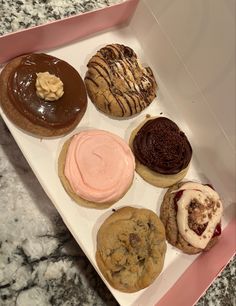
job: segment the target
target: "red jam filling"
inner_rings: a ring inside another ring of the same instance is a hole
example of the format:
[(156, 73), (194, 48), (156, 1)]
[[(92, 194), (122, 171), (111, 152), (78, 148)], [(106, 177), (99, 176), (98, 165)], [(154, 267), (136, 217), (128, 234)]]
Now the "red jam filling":
[(212, 238), (218, 236), (222, 235), (221, 234), (221, 223), (218, 223), (213, 234)]
[[(184, 191), (185, 190), (182, 190), (178, 191), (175, 195), (174, 200), (174, 204), (176, 212), (177, 212), (178, 208), (178, 202), (180, 199)], [(216, 227), (213, 234), (212, 238), (218, 236), (222, 235), (221, 234), (221, 223), (218, 223), (216, 226)], [(206, 229), (207, 225), (207, 222), (204, 227), (202, 226), (198, 228), (195, 232), (197, 235), (201, 236), (205, 229)], [(213, 189), (215, 189), (209, 184), (204, 184), (206, 185)]]
[(183, 193), (183, 190), (178, 191), (175, 195), (174, 200), (175, 209), (177, 213), (178, 207), (178, 202), (180, 199)]

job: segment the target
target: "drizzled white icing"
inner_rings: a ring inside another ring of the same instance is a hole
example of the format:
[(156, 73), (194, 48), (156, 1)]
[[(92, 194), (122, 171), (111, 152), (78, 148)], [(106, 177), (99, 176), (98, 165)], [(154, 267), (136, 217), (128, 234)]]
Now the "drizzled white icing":
[[(151, 87), (152, 85), (147, 75), (148, 75), (147, 68), (143, 67), (138, 58), (135, 62), (128, 61), (124, 55), (121, 60), (116, 60), (114, 65), (113, 67), (114, 71), (116, 71), (117, 76), (123, 80), (125, 79), (131, 89), (135, 90), (140, 93), (141, 91), (140, 85), (141, 85), (141, 87), (145, 90)], [(136, 77), (133, 72), (137, 70), (136, 64), (138, 64), (138, 68), (142, 71), (142, 77), (140, 81), (140, 84), (138, 86)], [(121, 62), (123, 63), (121, 65), (120, 61)]]
[[(179, 231), (183, 237), (188, 243), (197, 248), (203, 249), (206, 247), (213, 235), (216, 227), (219, 222), (220, 222), (223, 210), (223, 207), (219, 197), (218, 193), (208, 186), (193, 182), (189, 182), (183, 185), (179, 189), (174, 191), (175, 194), (182, 189), (183, 193), (180, 198), (177, 202), (178, 209), (177, 214), (177, 222)], [(196, 201), (201, 207), (201, 213), (196, 207), (196, 214), (195, 223), (200, 225), (208, 223), (203, 233), (199, 235), (193, 230), (189, 227), (189, 207), (192, 201)]]

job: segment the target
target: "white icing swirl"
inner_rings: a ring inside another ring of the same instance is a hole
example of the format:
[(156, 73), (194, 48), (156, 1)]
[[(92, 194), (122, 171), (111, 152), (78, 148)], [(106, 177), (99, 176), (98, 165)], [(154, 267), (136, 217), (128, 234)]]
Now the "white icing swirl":
[[(197, 183), (192, 182), (188, 182), (183, 185), (178, 190), (172, 191), (175, 193), (182, 190), (183, 192), (180, 198), (177, 202), (178, 209), (177, 214), (177, 222), (179, 231), (186, 241), (196, 248), (204, 249), (207, 245), (211, 239), (214, 233), (216, 226), (220, 222), (223, 210), (223, 207), (219, 197), (218, 193), (208, 186)], [(189, 208), (190, 204), (195, 201), (200, 208), (195, 208), (194, 214), (191, 216), (195, 218), (195, 223), (200, 225), (208, 223), (205, 229), (201, 235), (198, 235), (194, 230), (189, 227)]]

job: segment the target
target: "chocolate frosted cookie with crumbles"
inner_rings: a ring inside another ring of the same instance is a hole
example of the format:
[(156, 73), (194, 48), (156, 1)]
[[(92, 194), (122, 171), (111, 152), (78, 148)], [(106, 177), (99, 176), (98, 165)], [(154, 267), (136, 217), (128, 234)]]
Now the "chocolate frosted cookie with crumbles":
[(160, 218), (165, 226), (167, 241), (174, 246), (188, 254), (195, 254), (200, 252), (209, 250), (217, 241), (221, 233), (221, 218), (223, 210), (223, 207), (218, 194), (211, 186), (193, 182), (181, 182), (169, 188), (164, 197), (160, 211)]
[(87, 66), (88, 70), (85, 77), (85, 82), (88, 94), (91, 100), (99, 110), (111, 116), (118, 117), (128, 117), (139, 113), (149, 105), (156, 96), (157, 85), (154, 76), (150, 67), (143, 67), (139, 61), (134, 51), (129, 47), (118, 44), (110, 44), (99, 50), (89, 61)]
[(164, 117), (149, 117), (144, 121), (131, 133), (130, 140), (130, 145), (136, 159), (136, 170), (142, 178), (152, 185), (159, 187), (169, 187), (184, 178), (187, 173), (192, 154), (192, 148), (186, 136), (173, 121)]
[(161, 272), (163, 267), (166, 250), (165, 231), (162, 223), (156, 214), (152, 210), (129, 207), (124, 207), (115, 211), (111, 216), (106, 219), (100, 228), (97, 235), (97, 243), (96, 260), (99, 268), (106, 279), (111, 285), (118, 290), (125, 292), (135, 292), (149, 286)]
[(75, 128), (82, 118), (86, 110), (87, 104), (87, 96), (85, 87), (82, 79), (77, 71), (68, 63), (55, 57), (45, 54), (35, 54), (22, 55), (14, 59), (6, 65), (0, 75), (0, 104), (5, 114), (15, 125), (31, 134), (41, 137), (49, 137), (62, 135), (67, 133)]

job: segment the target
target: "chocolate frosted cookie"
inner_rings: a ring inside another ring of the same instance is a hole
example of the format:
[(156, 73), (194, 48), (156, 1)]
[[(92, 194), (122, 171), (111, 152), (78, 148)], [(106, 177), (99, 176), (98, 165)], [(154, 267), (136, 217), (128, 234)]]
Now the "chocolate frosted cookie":
[(164, 197), (160, 211), (160, 217), (165, 227), (167, 240), (171, 244), (188, 254), (194, 254), (208, 250), (216, 243), (221, 232), (221, 219), (223, 208), (218, 194), (208, 185), (203, 185), (199, 183), (191, 182), (181, 182), (169, 188)]
[(6, 65), (0, 76), (0, 103), (4, 112), (12, 122), (22, 129), (32, 134), (39, 136), (46, 136), (46, 137), (62, 135), (72, 130), (81, 120), (86, 110), (87, 104), (87, 98), (85, 86), (78, 72), (69, 64), (55, 57), (44, 54), (30, 54), (15, 58)]
[(141, 209), (130, 207), (124, 207), (114, 212), (111, 216), (106, 219), (100, 228), (97, 235), (97, 243), (96, 260), (99, 268), (106, 279), (114, 288), (124, 292), (134, 292), (142, 289), (150, 285), (160, 273), (163, 267), (166, 249), (165, 235), (165, 231), (162, 223), (156, 214), (150, 210), (146, 209)]
[(153, 74), (151, 68), (142, 66), (139, 61), (134, 51), (130, 48), (126, 46), (118, 44), (111, 44), (99, 50), (88, 62), (88, 70), (85, 77), (85, 82), (90, 99), (98, 109), (107, 114), (116, 117), (128, 117), (137, 114), (147, 107), (153, 100), (156, 96), (157, 85)]
[(130, 139), (130, 144), (136, 159), (136, 170), (146, 181), (155, 186), (160, 187), (168, 187), (183, 179), (187, 172), (192, 155), (192, 148), (186, 136), (173, 121), (164, 117), (159, 117), (155, 118), (148, 118), (132, 132)]

